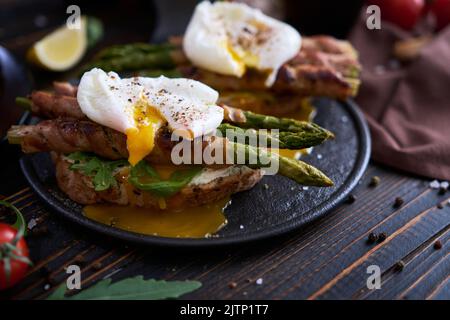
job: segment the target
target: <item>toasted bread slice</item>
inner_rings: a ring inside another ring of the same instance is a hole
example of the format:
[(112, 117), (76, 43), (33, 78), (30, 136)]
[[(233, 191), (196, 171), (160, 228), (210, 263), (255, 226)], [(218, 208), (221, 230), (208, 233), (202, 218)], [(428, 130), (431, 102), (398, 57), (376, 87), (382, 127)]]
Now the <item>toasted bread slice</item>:
[[(259, 182), (263, 175), (262, 171), (258, 169), (254, 170), (244, 166), (231, 166), (224, 168), (206, 168), (187, 185), (176, 194), (171, 197), (164, 200), (164, 207), (168, 209), (173, 209), (185, 207), (194, 207), (214, 202), (238, 192), (250, 189)], [(95, 191), (91, 178), (78, 171), (70, 170), (71, 161), (63, 155), (54, 153), (52, 154), (56, 167), (56, 174), (57, 182), (61, 190), (68, 195), (70, 199), (80, 204), (86, 205), (100, 203), (111, 203), (119, 205), (133, 205), (139, 207), (161, 209), (161, 199), (152, 195), (151, 193), (139, 190), (135, 188), (124, 179), (118, 179), (118, 186), (104, 191)], [(118, 172), (118, 176), (122, 175)]]

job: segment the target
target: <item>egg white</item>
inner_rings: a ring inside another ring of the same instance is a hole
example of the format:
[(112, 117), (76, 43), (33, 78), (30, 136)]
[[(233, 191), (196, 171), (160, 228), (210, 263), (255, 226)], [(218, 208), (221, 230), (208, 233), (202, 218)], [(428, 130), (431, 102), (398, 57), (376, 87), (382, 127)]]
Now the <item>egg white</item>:
[(123, 133), (127, 135), (127, 143), (132, 164), (136, 163), (152, 151), (153, 143), (157, 129), (166, 123), (176, 135), (191, 139), (214, 132), (223, 120), (223, 109), (216, 105), (218, 93), (209, 87), (197, 81), (188, 79), (170, 79), (162, 76), (158, 78), (135, 77), (122, 79), (114, 72), (107, 73), (100, 69), (96, 68), (83, 74), (78, 88), (77, 99), (83, 113), (92, 121)]

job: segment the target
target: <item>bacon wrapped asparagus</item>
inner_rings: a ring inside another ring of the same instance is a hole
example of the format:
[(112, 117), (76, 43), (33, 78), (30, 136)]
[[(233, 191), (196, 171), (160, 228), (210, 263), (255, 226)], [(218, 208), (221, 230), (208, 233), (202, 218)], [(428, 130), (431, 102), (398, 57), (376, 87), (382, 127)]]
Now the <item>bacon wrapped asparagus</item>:
[[(57, 93), (50, 93), (39, 91), (33, 93), (30, 100), (21, 99), (22, 104), (28, 102), (30, 108), (34, 113), (52, 119), (43, 121), (36, 125), (22, 126), (13, 126), (8, 133), (8, 139), (11, 144), (20, 144), (24, 153), (29, 153), (53, 151), (63, 154), (81, 151), (94, 153), (102, 157), (113, 160), (128, 158), (128, 153), (125, 135), (116, 131), (89, 121), (81, 111), (74, 96), (77, 89), (66, 84), (57, 83), (55, 87)], [(333, 136), (330, 132), (314, 124), (306, 122), (265, 116), (224, 106), (225, 119), (230, 123), (247, 128), (279, 129), (284, 130), (280, 134), (267, 136), (269, 144), (276, 140), (281, 147), (297, 149), (316, 145)], [(332, 181), (317, 169), (301, 161), (276, 156), (263, 149), (232, 142), (214, 136), (208, 141), (202, 142), (202, 149), (214, 143), (221, 143), (224, 152), (231, 152), (236, 156), (238, 152), (244, 152), (246, 161), (250, 159), (251, 154), (263, 153), (268, 158), (279, 159), (280, 173), (302, 184), (318, 186), (332, 186)], [(151, 163), (171, 163), (171, 152), (176, 142), (172, 141), (170, 131), (164, 127), (157, 132), (154, 150), (145, 160)], [(223, 132), (230, 129), (238, 135), (244, 129), (228, 124), (222, 124), (217, 130)], [(263, 166), (261, 163), (253, 164), (247, 163), (256, 168)]]

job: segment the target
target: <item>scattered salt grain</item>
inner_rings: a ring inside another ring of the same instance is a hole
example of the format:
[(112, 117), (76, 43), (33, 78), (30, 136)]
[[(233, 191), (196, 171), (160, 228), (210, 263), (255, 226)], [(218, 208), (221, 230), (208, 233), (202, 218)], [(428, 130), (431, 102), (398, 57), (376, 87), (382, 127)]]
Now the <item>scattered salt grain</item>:
[(343, 123), (347, 123), (348, 121), (348, 117), (347, 116), (343, 116), (342, 115), (341, 120)]
[(310, 187), (304, 186), (301, 188), (305, 191), (307, 191), (309, 188)]
[(30, 220), (27, 226), (28, 229), (31, 230), (37, 225), (37, 223), (36, 218), (35, 220), (34, 218)]
[(433, 181), (429, 184), (430, 188), (435, 189), (436, 189), (440, 188), (440, 184), (439, 181), (435, 180)]
[(320, 159), (318, 160), (322, 159), (323, 156), (321, 154), (317, 154), (317, 159)]
[(239, 227), (241, 230), (245, 228), (243, 227), (245, 226), (241, 225)]
[(50, 289), (50, 284), (45, 284), (44, 289), (46, 291)]
[(262, 285), (263, 284), (263, 280), (264, 279), (260, 278), (256, 280), (256, 284), (258, 285)]
[(444, 181), (440, 183), (440, 187), (446, 189), (448, 189), (449, 185), (449, 182), (445, 181)]

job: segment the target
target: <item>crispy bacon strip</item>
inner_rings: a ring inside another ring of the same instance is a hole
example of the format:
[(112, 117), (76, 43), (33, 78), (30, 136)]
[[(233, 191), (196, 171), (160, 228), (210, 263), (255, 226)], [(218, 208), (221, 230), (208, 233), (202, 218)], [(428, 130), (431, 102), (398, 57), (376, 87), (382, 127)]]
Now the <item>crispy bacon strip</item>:
[[(21, 145), (23, 152), (28, 153), (32, 153), (54, 151), (59, 153), (66, 154), (79, 151), (84, 152), (91, 152), (108, 159), (115, 160), (128, 158), (128, 153), (125, 135), (112, 129), (105, 127), (90, 121), (80, 120), (55, 119), (42, 121), (36, 125), (29, 125), (13, 126), (8, 132), (9, 143)], [(161, 128), (157, 133), (155, 140), (155, 147), (150, 155), (146, 157), (146, 161), (153, 163), (172, 163), (171, 158), (172, 148), (179, 142), (171, 140), (171, 132), (166, 128)], [(208, 140), (200, 142), (202, 150), (215, 143), (221, 143), (220, 147), (226, 148), (226, 141), (221, 138), (211, 136)], [(190, 155), (194, 155), (193, 151)]]
[(109, 159), (117, 159), (126, 158), (128, 155), (125, 136), (118, 132), (89, 121), (80, 121), (57, 119), (55, 120), (46, 120), (34, 125), (12, 126), (8, 133), (9, 138), (21, 144), (22, 150), (26, 153), (31, 153), (53, 151), (64, 153), (69, 153), (79, 151), (92, 152)]
[[(357, 87), (333, 71), (326, 67), (321, 67), (310, 65), (305, 65), (294, 67), (285, 64), (279, 71), (276, 83), (271, 88), (273, 92), (281, 94), (293, 93), (297, 92), (304, 96), (326, 96), (339, 99), (345, 99), (356, 94)], [(202, 82), (220, 91), (262, 91), (266, 90), (260, 74), (250, 72), (244, 77), (239, 79), (235, 77), (221, 75), (193, 67), (183, 67), (182, 72), (186, 76)]]
[(233, 76), (226, 76), (200, 69), (188, 64), (178, 67), (179, 71), (186, 77), (195, 79), (203, 82), (220, 91), (233, 90), (270, 91), (283, 94), (296, 94), (300, 96), (326, 96), (343, 100), (356, 94), (360, 84), (359, 77), (361, 67), (358, 61), (356, 51), (349, 42), (340, 40), (327, 36), (315, 36), (311, 37), (304, 37), (302, 41), (302, 48), (298, 54), (280, 68), (277, 79), (273, 87), (269, 89), (264, 86), (264, 79), (259, 72), (249, 72), (240, 79)]
[(70, 84), (71, 83), (66, 82), (62, 82), (54, 81), (53, 84), (54, 89), (56, 93), (61, 95), (73, 97), (76, 97), (77, 93), (77, 87)]
[[(32, 103), (31, 110), (34, 114), (38, 115), (44, 118), (50, 118), (48, 119), (57, 118), (84, 119), (86, 118), (79, 106), (76, 98), (75, 97), (56, 94), (43, 91), (34, 91), (31, 95), (31, 99)], [(76, 87), (73, 88), (76, 90)]]

